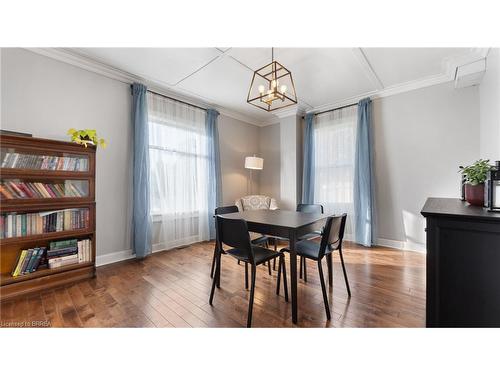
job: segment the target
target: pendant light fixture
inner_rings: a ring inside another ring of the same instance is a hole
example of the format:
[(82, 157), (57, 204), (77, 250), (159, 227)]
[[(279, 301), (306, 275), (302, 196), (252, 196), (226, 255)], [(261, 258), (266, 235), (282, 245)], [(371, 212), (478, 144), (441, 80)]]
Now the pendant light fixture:
[(247, 99), (248, 103), (269, 112), (292, 105), (297, 104), (297, 98), (294, 84), (291, 72), (278, 62), (274, 60), (274, 47), (271, 50), (271, 63), (270, 63), (254, 72)]

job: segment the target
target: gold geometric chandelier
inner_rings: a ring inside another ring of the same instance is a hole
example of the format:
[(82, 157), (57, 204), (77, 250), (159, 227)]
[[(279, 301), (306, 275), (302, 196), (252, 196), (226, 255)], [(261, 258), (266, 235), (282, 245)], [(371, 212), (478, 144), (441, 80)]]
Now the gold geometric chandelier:
[(248, 103), (269, 112), (292, 105), (297, 104), (297, 98), (294, 84), (291, 72), (278, 62), (274, 60), (274, 48), (272, 48), (272, 59), (271, 63), (255, 71), (252, 79), (247, 98)]

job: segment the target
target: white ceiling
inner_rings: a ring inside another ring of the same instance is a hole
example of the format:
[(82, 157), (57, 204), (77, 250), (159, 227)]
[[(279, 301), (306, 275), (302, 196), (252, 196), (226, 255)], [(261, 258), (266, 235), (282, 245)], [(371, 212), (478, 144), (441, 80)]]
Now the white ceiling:
[[(450, 69), (450, 62), (457, 61), (461, 62), (473, 59), (475, 50), (470, 48), (274, 48), (275, 59), (291, 71), (294, 79), (300, 107), (307, 111), (326, 108), (403, 86), (419, 87), (419, 82), (443, 82), (453, 79)], [(271, 48), (226, 48), (83, 48), (70, 50), (95, 61), (140, 77), (155, 85), (193, 100), (227, 110), (256, 124), (264, 125), (278, 121), (276, 115), (256, 108), (246, 103), (247, 95), (253, 72), (271, 61)]]

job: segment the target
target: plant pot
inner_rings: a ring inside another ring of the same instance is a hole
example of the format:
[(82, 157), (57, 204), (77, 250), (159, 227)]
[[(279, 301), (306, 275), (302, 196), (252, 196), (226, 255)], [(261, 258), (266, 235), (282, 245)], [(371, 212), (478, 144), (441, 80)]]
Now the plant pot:
[(475, 206), (483, 206), (484, 204), (484, 184), (470, 185), (472, 184), (465, 184), (465, 198), (468, 203)]

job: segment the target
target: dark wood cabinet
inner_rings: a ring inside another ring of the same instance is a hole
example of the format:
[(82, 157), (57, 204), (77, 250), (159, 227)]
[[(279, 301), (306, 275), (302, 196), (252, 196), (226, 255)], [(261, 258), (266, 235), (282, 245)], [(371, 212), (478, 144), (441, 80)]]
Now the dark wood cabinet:
[(427, 222), (427, 260), (426, 327), (500, 327), (500, 213), (488, 212), (485, 208), (472, 206), (458, 199), (442, 198), (429, 198), (421, 212)]
[[(74, 143), (37, 138), (6, 135), (0, 135), (0, 226), (0, 301), (95, 276), (95, 164), (96, 146), (84, 147)], [(12, 273), (18, 261), (20, 252), (24, 249), (49, 246), (51, 242), (65, 239), (89, 239), (91, 244), (90, 259), (80, 263), (63, 266), (56, 268), (41, 267), (30, 273), (14, 276)], [(37, 217), (55, 212), (69, 213), (60, 217), (70, 219), (60, 224), (57, 230), (46, 231), (38, 226)], [(84, 210), (86, 219), (79, 221), (78, 225), (70, 225), (71, 212)], [(15, 230), (8, 231), (6, 221), (14, 215), (22, 221)], [(14, 190), (10, 192), (5, 188), (12, 185)]]

